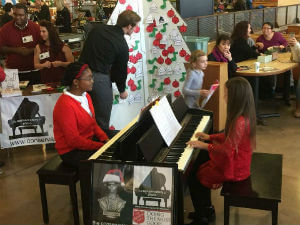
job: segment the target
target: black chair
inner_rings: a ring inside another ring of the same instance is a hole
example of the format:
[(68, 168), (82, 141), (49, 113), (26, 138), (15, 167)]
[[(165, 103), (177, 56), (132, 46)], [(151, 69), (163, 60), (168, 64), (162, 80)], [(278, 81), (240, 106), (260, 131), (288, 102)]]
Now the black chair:
[(79, 179), (78, 175), (78, 171), (74, 168), (65, 166), (61, 160), (60, 156), (56, 156), (51, 159), (41, 168), (37, 172), (39, 178), (39, 182), (41, 198), (43, 215), (43, 220), (45, 224), (49, 224), (49, 219), (46, 193), (45, 184), (51, 184), (68, 185), (69, 187), (71, 200), (72, 204), (74, 220), (74, 225), (79, 225), (79, 219), (78, 208), (76, 188), (76, 184)]
[(221, 195), (224, 196), (224, 224), (228, 225), (229, 223), (230, 206), (241, 207), (246, 208), (266, 210), (272, 211), (272, 224), (277, 225), (278, 221), (278, 203), (281, 202), (282, 171), (282, 155), (278, 154), (257, 153), (253, 153), (251, 167), (251, 176), (247, 179), (243, 181), (237, 182), (225, 182), (221, 191)]

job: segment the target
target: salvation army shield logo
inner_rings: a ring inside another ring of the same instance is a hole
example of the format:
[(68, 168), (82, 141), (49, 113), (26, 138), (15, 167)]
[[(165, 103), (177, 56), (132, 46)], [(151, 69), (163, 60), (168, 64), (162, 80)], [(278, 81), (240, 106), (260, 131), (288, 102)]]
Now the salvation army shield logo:
[(140, 224), (144, 222), (145, 220), (145, 213), (144, 211), (136, 210), (134, 208), (133, 215), (133, 222), (137, 224)]

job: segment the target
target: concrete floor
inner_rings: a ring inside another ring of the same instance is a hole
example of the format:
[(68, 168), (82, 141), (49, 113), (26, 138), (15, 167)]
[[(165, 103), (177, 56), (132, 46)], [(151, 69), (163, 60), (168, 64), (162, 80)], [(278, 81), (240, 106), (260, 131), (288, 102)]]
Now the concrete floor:
[[(42, 151), (41, 146), (32, 146), (24, 148), (17, 148), (10, 151), (9, 156), (7, 150), (0, 150), (0, 160), (5, 161), (6, 165), (2, 168), (3, 172), (0, 176), (0, 224), (6, 225), (13, 224), (19, 225), (23, 224), (30, 225), (43, 224), (38, 180), (36, 172), (45, 162), (56, 154), (55, 150)], [(300, 135), (300, 119), (293, 118), (292, 114), (294, 107), (290, 107), (284, 106), (279, 100), (263, 103), (260, 111), (267, 112), (280, 112), (281, 118), (266, 118), (267, 126), (257, 126), (257, 152), (276, 153), (283, 154), (283, 172), (282, 195), (282, 201), (279, 205), (279, 225), (285, 225), (300, 224)], [(67, 186), (51, 185), (46, 185), (47, 192), (50, 222), (51, 225), (65, 224), (72, 225), (73, 223), (72, 210)], [(271, 213), (267, 211), (236, 208), (232, 208), (230, 216), (230, 224), (243, 225), (260, 225), (271, 224)], [(212, 199), (215, 206), (217, 218), (214, 224), (223, 224), (223, 199), (220, 195), (220, 190), (216, 190), (212, 192)], [(194, 209), (188, 196), (185, 199), (185, 204), (186, 214)], [(80, 211), (81, 211), (80, 188), (77, 184), (77, 189)], [(80, 212), (81, 225), (82, 223), (82, 213)], [(190, 222), (187, 218), (185, 222)]]

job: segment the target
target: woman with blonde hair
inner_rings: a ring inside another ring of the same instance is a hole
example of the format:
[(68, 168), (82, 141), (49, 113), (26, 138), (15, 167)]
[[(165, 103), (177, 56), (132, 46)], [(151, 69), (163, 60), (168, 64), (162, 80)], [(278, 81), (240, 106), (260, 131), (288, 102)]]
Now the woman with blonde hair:
[(57, 15), (55, 24), (58, 26), (59, 26), (59, 33), (70, 33), (72, 32), (71, 27), (71, 20), (70, 13), (68, 9), (65, 5), (64, 0), (55, 0), (55, 5), (57, 9)]

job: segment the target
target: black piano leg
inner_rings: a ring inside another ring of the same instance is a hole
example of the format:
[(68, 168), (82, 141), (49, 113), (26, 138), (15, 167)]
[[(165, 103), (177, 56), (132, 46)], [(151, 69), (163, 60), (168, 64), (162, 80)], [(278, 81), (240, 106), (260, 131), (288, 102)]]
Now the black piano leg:
[(165, 204), (165, 208), (167, 208), (167, 199), (165, 198), (164, 200)]
[(139, 206), (140, 197), (137, 197), (137, 205)]
[(12, 130), (13, 132), (13, 137), (15, 137), (15, 128), (16, 130), (15, 126)]
[(43, 135), (44, 132), (43, 127), (43, 126), (44, 125), (40, 125), (40, 127)]

